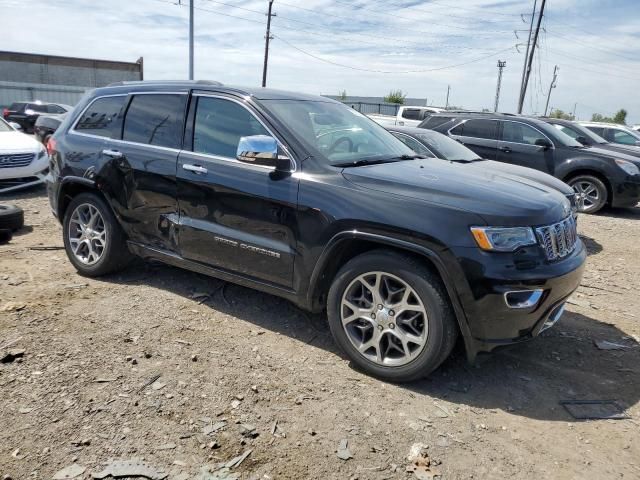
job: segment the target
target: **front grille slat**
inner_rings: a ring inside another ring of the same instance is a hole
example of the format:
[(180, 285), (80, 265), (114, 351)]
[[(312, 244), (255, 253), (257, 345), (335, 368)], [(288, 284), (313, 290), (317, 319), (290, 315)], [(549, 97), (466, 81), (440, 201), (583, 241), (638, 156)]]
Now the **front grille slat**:
[(536, 228), (536, 234), (541, 245), (545, 252), (547, 259), (551, 261), (558, 260), (567, 256), (573, 252), (576, 247), (578, 238), (576, 221), (573, 216), (569, 216), (564, 220), (555, 224)]
[(25, 167), (31, 164), (34, 159), (35, 155), (32, 153), (28, 153), (26, 154), (0, 154), (0, 168), (8, 168)]

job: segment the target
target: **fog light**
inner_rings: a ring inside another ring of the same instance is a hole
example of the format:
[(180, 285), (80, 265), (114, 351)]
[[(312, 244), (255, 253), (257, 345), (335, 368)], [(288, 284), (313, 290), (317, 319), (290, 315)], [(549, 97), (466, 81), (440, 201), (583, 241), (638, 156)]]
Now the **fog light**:
[(518, 309), (522, 309), (534, 307), (540, 300), (543, 293), (543, 289), (538, 289), (532, 290), (509, 291), (504, 294), (505, 303), (509, 308)]

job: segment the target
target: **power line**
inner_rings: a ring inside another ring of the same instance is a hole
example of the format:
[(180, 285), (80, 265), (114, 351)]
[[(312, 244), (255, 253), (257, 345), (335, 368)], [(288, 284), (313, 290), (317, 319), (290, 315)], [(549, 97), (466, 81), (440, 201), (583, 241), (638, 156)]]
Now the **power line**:
[(566, 36), (553, 31), (546, 32), (550, 35), (565, 39), (566, 40), (584, 45), (590, 48), (596, 49), (619, 57), (628, 60), (634, 61), (638, 61), (638, 59), (634, 59), (618, 53), (614, 50), (604, 47), (594, 45), (587, 42)]
[(315, 59), (332, 65), (350, 69), (352, 70), (369, 72), (373, 73), (390, 74), (424, 73), (444, 70), (447, 69), (454, 68), (478, 62), (495, 56), (513, 49), (514, 46), (494, 52), (491, 54), (468, 61), (460, 63), (437, 68), (403, 71), (393, 70), (389, 71), (363, 68), (359, 67), (355, 67), (326, 59), (300, 48), (278, 35), (274, 35), (276, 39), (280, 40), (289, 46), (302, 53)]

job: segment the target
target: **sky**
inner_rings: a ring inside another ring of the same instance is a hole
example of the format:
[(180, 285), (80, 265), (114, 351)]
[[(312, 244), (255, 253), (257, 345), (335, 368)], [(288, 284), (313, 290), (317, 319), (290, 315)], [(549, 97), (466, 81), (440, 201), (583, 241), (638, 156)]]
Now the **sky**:
[[(449, 105), (473, 109), (494, 108), (499, 59), (505, 61), (499, 111), (515, 112), (534, 0), (275, 0), (268, 75), (268, 87), (318, 94), (336, 95), (343, 91), (355, 96), (382, 96), (397, 88), (412, 98), (426, 98), (429, 104), (444, 106), (448, 85), (450, 89)], [(557, 85), (551, 92), (550, 107), (576, 113), (578, 119), (589, 120), (594, 112), (612, 116), (621, 107), (629, 112), (627, 123), (640, 123), (640, 47), (640, 0), (547, 0), (523, 113), (543, 114), (555, 64), (559, 69)], [(127, 61), (144, 57), (145, 79), (185, 79), (188, 74), (188, 0), (83, 0), (0, 0), (3, 21), (0, 50)], [(195, 0), (195, 77), (236, 85), (259, 86), (262, 76), (267, 0)]]

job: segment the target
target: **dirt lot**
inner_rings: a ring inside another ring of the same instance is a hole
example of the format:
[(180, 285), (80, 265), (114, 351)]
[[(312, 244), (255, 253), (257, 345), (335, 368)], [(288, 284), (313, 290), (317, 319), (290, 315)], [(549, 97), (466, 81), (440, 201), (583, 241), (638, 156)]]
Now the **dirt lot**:
[[(134, 264), (122, 274), (96, 280), (78, 276), (65, 257), (59, 225), (51, 215), (43, 189), (13, 197), (0, 198), (24, 207), (27, 226), (0, 250), (0, 353), (24, 348), (24, 357), (0, 365), (0, 479), (50, 479), (60, 470), (75, 464), (86, 469), (75, 478), (89, 478), (113, 459), (143, 459), (151, 468), (177, 479), (271, 478), (276, 479), (348, 479), (419, 478), (406, 470), (411, 445), (422, 442), (432, 462), (431, 469), (446, 479), (471, 478), (601, 479), (640, 478), (640, 298), (640, 207), (579, 218), (579, 228), (590, 252), (584, 280), (560, 323), (532, 342), (501, 351), (470, 367), (459, 352), (427, 380), (409, 385), (386, 384), (356, 372), (334, 346), (323, 315), (312, 316), (275, 297), (162, 265)], [(619, 420), (577, 421), (558, 402), (577, 399), (616, 400), (631, 418)], [(213, 475), (219, 464), (250, 450), (240, 465)], [(622, 350), (600, 350), (594, 342), (604, 340), (629, 346)], [(352, 459), (342, 460), (335, 454), (341, 441), (347, 440)]]

